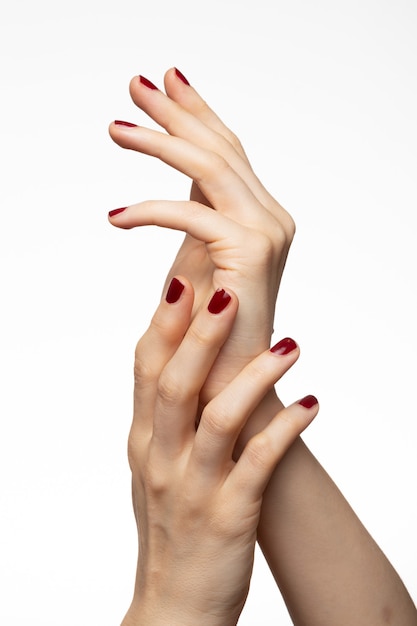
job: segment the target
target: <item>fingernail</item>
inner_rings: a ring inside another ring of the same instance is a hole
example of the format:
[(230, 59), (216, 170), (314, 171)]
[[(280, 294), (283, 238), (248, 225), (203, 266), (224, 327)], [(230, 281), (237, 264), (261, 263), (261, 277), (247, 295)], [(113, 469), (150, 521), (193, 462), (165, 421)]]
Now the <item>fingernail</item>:
[(143, 76), (141, 75), (139, 75), (139, 79), (141, 84), (142, 84), (150, 89), (154, 90), (158, 90), (158, 89), (153, 83)]
[(120, 208), (119, 208), (109, 211), (109, 217), (113, 217), (126, 210), (127, 207), (122, 207)]
[(175, 68), (174, 67), (176, 75), (185, 85), (189, 86), (190, 84), (186, 77), (185, 77), (179, 69)]
[(227, 306), (231, 300), (231, 296), (223, 289), (218, 289), (214, 294), (211, 299), (208, 305), (208, 311), (213, 314), (218, 314), (224, 310)]
[(318, 401), (316, 397), (312, 395), (308, 395), (302, 399), (298, 401), (298, 405), (299, 404), (308, 409), (313, 407), (314, 405), (318, 404)]
[(176, 277), (172, 279), (166, 294), (166, 301), (169, 303), (174, 303), (178, 301), (184, 289), (184, 284), (180, 282)]
[(129, 127), (137, 127), (137, 125), (133, 123), (121, 120), (116, 120), (113, 122), (117, 125), (119, 125)]
[(297, 348), (297, 344), (293, 339), (289, 338), (285, 338), (280, 340), (277, 344), (270, 348), (270, 351), (275, 354), (281, 355), (285, 355), (291, 352)]

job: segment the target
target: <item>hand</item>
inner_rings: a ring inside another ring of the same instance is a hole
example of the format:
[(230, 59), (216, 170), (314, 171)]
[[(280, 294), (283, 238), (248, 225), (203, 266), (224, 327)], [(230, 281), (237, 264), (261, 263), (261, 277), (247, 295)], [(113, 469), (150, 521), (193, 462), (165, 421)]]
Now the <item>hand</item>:
[(269, 346), (273, 325), (276, 298), (287, 255), (295, 230), (292, 218), (265, 189), (255, 175), (237, 138), (219, 119), (191, 86), (185, 83), (178, 71), (171, 69), (165, 75), (166, 94), (155, 88), (145, 79), (137, 77), (131, 81), (130, 90), (134, 102), (169, 133), (167, 134), (121, 122), (110, 124), (110, 135), (122, 147), (154, 156), (190, 177), (193, 181), (191, 200), (182, 202), (154, 201), (144, 202), (110, 214), (112, 224), (123, 229), (152, 224), (185, 231), (187, 235), (168, 276), (167, 282), (177, 273), (189, 277), (196, 289), (194, 312), (199, 309), (211, 291), (221, 286), (236, 293), (240, 303), (238, 316), (230, 336), (210, 373), (202, 394), (205, 402), (217, 394), (247, 362)]
[(199, 407), (200, 391), (221, 348), (232, 330), (238, 307), (237, 298), (221, 289), (202, 305), (192, 320), (193, 287), (185, 278), (176, 276), (154, 316), (148, 330), (137, 345), (135, 365), (135, 398), (134, 417), (129, 440), (129, 456), (133, 479), (133, 501), (139, 536), (139, 555), (134, 600), (122, 625), (130, 626), (178, 623), (183, 625), (203, 623), (207, 626), (236, 624), (248, 591), (263, 491), (274, 468), (294, 439), (309, 423), (318, 411), (317, 401), (300, 401), (278, 413), (263, 431), (249, 441), (236, 463), (231, 459), (236, 440), (248, 417), (264, 395), (298, 358), (298, 346), (290, 339), (284, 340), (249, 363), (238, 376), (204, 407)]

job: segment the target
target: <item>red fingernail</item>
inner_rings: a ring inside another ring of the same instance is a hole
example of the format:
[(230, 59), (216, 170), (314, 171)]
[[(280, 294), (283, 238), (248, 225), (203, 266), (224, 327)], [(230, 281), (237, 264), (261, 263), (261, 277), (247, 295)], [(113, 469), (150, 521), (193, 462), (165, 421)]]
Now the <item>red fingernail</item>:
[(218, 314), (224, 310), (227, 306), (231, 300), (231, 296), (223, 289), (218, 289), (214, 294), (211, 299), (208, 305), (208, 311), (213, 314)]
[(318, 401), (316, 397), (312, 395), (308, 395), (302, 399), (298, 401), (298, 405), (299, 404), (308, 409), (313, 407), (314, 405), (318, 404)]
[(280, 355), (285, 355), (291, 352), (297, 348), (297, 344), (293, 339), (289, 338), (284, 338), (272, 347), (269, 349), (272, 353)]
[(139, 77), (140, 83), (153, 90), (157, 90), (158, 89), (153, 83), (143, 76), (141, 75), (139, 75)]
[(176, 75), (185, 85), (189, 86), (190, 84), (186, 77), (183, 75), (181, 71), (174, 67)]
[(137, 127), (137, 125), (133, 123), (121, 120), (116, 120), (113, 122), (117, 125), (119, 125), (129, 127)]
[(178, 301), (184, 289), (184, 284), (180, 282), (175, 276), (171, 281), (171, 282), (167, 291), (166, 298), (167, 303), (174, 303)]
[(113, 217), (126, 210), (127, 207), (122, 207), (120, 208), (119, 208), (109, 211), (109, 217)]

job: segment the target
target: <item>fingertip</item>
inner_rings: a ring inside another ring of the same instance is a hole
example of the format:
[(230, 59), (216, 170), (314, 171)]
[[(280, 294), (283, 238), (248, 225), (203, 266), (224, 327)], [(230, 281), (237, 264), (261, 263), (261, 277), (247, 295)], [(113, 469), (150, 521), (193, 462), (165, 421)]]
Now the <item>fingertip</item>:
[(194, 288), (192, 283), (183, 275), (176, 274), (176, 275), (167, 278), (162, 293), (162, 300), (169, 304), (175, 304), (180, 302), (184, 298), (194, 297)]
[(124, 206), (126, 207), (122, 207), (110, 210), (108, 213), (108, 220), (112, 226), (113, 226), (127, 230), (131, 228), (130, 224), (126, 223), (125, 217), (128, 206)]
[(164, 85), (166, 86), (167, 82), (169, 84), (185, 87), (183, 86), (191, 86), (189, 81), (187, 78), (179, 68), (175, 66), (170, 67), (165, 73), (164, 78)]
[(232, 296), (226, 290), (222, 289), (217, 289), (211, 298), (207, 306), (208, 310), (211, 314), (217, 315), (224, 311), (229, 304), (232, 300)]
[(189, 86), (190, 86), (190, 82), (188, 80), (180, 70), (176, 67), (174, 67), (174, 72), (177, 79), (181, 81), (184, 85)]
[(128, 208), (126, 207), (121, 207), (109, 211), (108, 216), (110, 218), (112, 218), (118, 215), (123, 212)]
[(173, 304), (179, 301), (184, 291), (185, 287), (185, 282), (179, 278), (173, 277), (170, 282), (167, 290), (165, 295), (165, 299), (168, 304)]
[(299, 402), (296, 403), (307, 409), (310, 409), (316, 406), (318, 407), (319, 403), (317, 399), (314, 395), (308, 395), (303, 398), (297, 401)]
[(277, 355), (286, 355), (297, 350), (299, 351), (299, 347), (295, 341), (291, 338), (287, 337), (282, 339), (270, 348), (270, 352)]
[(226, 289), (219, 286), (212, 294), (208, 303), (207, 304), (207, 309), (211, 315), (218, 315), (222, 313), (227, 310), (231, 309), (235, 310), (235, 315), (239, 306), (239, 301), (237, 295), (233, 291), (228, 288)]

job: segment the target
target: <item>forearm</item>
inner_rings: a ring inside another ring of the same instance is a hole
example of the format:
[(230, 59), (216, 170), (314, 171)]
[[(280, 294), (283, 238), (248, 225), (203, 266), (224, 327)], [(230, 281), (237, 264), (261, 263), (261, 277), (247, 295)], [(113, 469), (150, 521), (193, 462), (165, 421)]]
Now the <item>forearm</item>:
[[(284, 598), (295, 626), (379, 626), (384, 623), (399, 626), (416, 626), (417, 612), (400, 578), (333, 482), (302, 441), (299, 438), (276, 469), (265, 493), (258, 533), (258, 540)], [(275, 404), (275, 410), (279, 409), (280, 403), (275, 397), (269, 400), (269, 411)]]

